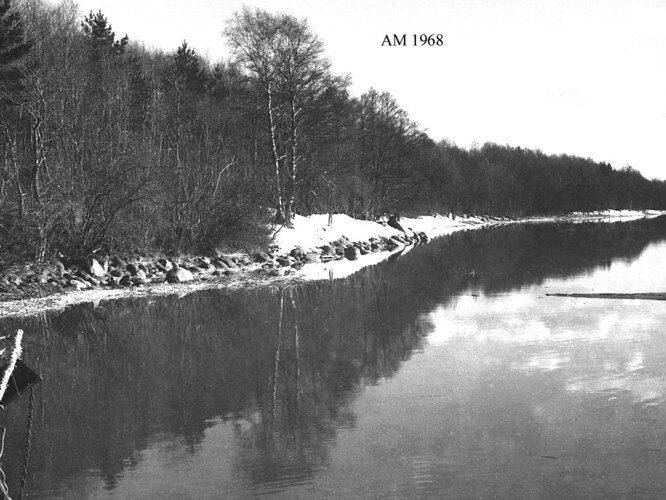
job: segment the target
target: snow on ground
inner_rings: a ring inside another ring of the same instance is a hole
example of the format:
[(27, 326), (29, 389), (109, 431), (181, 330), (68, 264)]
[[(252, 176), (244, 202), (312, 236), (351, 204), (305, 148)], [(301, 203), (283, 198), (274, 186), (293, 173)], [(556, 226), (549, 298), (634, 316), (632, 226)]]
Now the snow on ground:
[[(346, 215), (340, 214), (333, 215), (331, 227), (328, 224), (329, 218), (328, 214), (314, 214), (306, 217), (295, 215), (292, 228), (280, 228), (275, 235), (273, 242), (279, 253), (285, 253), (298, 246), (306, 252), (320, 252), (319, 247), (345, 237), (352, 242), (365, 242), (371, 238), (387, 237), (404, 234), (399, 230), (379, 222), (354, 219)], [(294, 278), (306, 281), (345, 278), (368, 266), (378, 264), (394, 253), (405, 253), (413, 246), (401, 246), (392, 251), (385, 251), (367, 254), (354, 261), (345, 259), (321, 263), (309, 264), (294, 273)], [(424, 232), (431, 238), (450, 234), (454, 232), (488, 225), (489, 223), (477, 218), (451, 218), (437, 215), (412, 218), (402, 216), (399, 222), (409, 235), (413, 232)]]
[[(372, 237), (387, 237), (402, 234), (398, 229), (373, 221), (359, 220), (343, 214), (334, 214), (332, 218), (332, 225), (328, 226), (329, 214), (315, 214), (308, 217), (296, 215), (293, 220), (293, 227), (289, 228), (284, 227), (276, 229), (273, 243), (277, 246), (278, 252), (287, 252), (299, 245), (305, 252), (318, 251), (318, 247), (336, 241), (344, 236), (352, 242), (368, 241)], [(461, 218), (453, 219), (437, 215), (414, 218), (402, 217), (399, 222), (404, 229), (419, 232), (424, 232), (430, 237), (445, 235), (453, 231), (484, 223), (480, 219), (472, 218)]]

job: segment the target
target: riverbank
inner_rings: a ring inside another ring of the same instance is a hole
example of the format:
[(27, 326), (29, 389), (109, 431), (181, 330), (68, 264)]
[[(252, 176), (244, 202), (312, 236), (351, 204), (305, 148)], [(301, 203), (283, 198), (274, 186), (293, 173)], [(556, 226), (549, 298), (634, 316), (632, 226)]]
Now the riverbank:
[(205, 289), (262, 286), (275, 282), (344, 278), (365, 267), (379, 263), (394, 253), (401, 252), (434, 238), (461, 231), (502, 224), (546, 222), (626, 221), (661, 215), (658, 211), (607, 211), (563, 216), (522, 219), (428, 216), (401, 219), (397, 224), (402, 230), (382, 222), (357, 220), (342, 214), (335, 214), (329, 222), (329, 215), (295, 216), (292, 228), (274, 227), (272, 243), (267, 250), (253, 253), (220, 254), (201, 256), (184, 256), (176, 258), (97, 256), (78, 262), (58, 262), (47, 266), (27, 265), (0, 276), (0, 317), (20, 317), (63, 308), (75, 304), (120, 298), (177, 294), (182, 295)]

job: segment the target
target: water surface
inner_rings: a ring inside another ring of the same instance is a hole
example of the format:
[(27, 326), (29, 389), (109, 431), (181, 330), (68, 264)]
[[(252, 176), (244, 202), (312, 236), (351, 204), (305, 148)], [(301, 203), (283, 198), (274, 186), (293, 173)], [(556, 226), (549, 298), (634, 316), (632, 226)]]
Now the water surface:
[[(183, 297), (112, 301), (73, 307), (62, 313), (0, 323), (0, 333), (21, 326), (27, 331), (26, 361), (45, 377), (35, 392), (34, 423), (26, 493), (33, 497), (238, 498), (265, 494), (280, 497), (507, 498), (617, 496), (659, 497), (666, 495), (666, 427), (663, 408), (666, 383), (665, 302), (549, 297), (548, 292), (665, 292), (666, 227), (660, 220), (616, 224), (534, 225), (484, 229), (452, 235), (341, 280), (248, 291), (206, 291)], [(8, 428), (2, 464), (11, 492), (16, 495), (23, 461), (28, 394), (3, 411), (1, 425)]]

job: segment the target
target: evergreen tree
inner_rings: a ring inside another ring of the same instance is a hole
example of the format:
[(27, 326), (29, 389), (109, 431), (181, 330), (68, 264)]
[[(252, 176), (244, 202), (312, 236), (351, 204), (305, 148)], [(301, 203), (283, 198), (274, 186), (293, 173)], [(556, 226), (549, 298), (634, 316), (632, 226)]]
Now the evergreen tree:
[(189, 47), (186, 41), (178, 48), (174, 58), (174, 64), (176, 80), (176, 86), (181, 90), (186, 90), (198, 95), (203, 94), (205, 87), (207, 76), (205, 70), (202, 66), (201, 61), (195, 50)]
[(0, 0), (0, 102), (7, 100), (12, 100), (11, 94), (23, 88), (23, 78), (19, 66), (20, 63), (28, 53), (32, 47), (32, 43), (26, 40), (22, 21), (18, 13), (12, 9), (10, 0)]
[(127, 34), (121, 40), (116, 40), (114, 31), (105, 16), (99, 11), (95, 14), (91, 11), (89, 15), (85, 17), (81, 24), (84, 34), (92, 40), (95, 47), (107, 48), (111, 52), (117, 54), (121, 54), (125, 51), (128, 41)]

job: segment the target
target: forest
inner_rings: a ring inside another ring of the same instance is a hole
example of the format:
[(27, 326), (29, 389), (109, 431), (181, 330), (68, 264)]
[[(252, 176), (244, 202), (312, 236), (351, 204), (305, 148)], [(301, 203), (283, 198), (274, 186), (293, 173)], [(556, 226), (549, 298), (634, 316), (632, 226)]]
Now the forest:
[(231, 55), (226, 61), (208, 61), (184, 40), (173, 54), (145, 48), (139, 41), (115, 34), (111, 22), (101, 11), (81, 16), (75, 4), (66, 1), (55, 5), (41, 0), (0, 0), (0, 264), (23, 259), (45, 260), (59, 252), (123, 251), (196, 252), (219, 248), (241, 248), (265, 242), (267, 222), (289, 223), (294, 214), (335, 212), (368, 219), (387, 212), (410, 214), (448, 213), (514, 217), (607, 209), (666, 209), (666, 181), (648, 180), (628, 165), (620, 169), (589, 159), (489, 143), (468, 149), (430, 138), (388, 92), (370, 89), (359, 97), (350, 95), (350, 76), (333, 74), (322, 41), (304, 20), (285, 14), (246, 9), (234, 14), (220, 27)]

